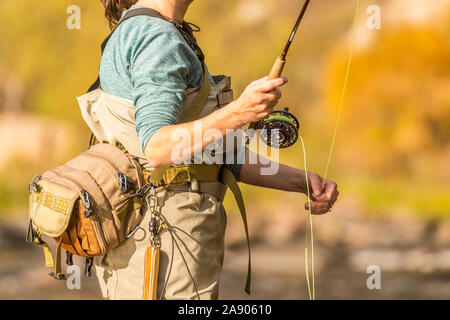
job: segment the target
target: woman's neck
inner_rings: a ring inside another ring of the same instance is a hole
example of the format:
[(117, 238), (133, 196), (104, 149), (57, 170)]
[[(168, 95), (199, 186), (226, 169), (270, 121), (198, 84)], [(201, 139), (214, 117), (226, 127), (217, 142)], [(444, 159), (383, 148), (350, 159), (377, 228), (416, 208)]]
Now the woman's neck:
[(176, 20), (183, 21), (185, 15), (190, 4), (193, 0), (138, 0), (136, 5), (147, 7), (158, 11), (164, 17), (169, 20)]

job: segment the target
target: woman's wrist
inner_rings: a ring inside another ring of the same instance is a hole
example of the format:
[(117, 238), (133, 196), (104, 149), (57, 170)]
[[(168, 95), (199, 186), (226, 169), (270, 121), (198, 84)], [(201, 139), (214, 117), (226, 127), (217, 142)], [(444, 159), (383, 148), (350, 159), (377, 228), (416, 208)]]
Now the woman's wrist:
[(305, 194), (307, 193), (306, 183), (305, 172), (304, 170), (296, 169), (296, 171), (294, 175), (292, 176), (296, 177), (294, 179), (295, 188), (296, 192), (297, 192)]
[(222, 134), (226, 134), (226, 130), (229, 129), (234, 130), (239, 128), (246, 124), (246, 123), (242, 118), (237, 110), (239, 109), (240, 105), (237, 99), (229, 104), (222, 108), (216, 111), (208, 116), (212, 122), (211, 126), (215, 129), (219, 129), (222, 133)]

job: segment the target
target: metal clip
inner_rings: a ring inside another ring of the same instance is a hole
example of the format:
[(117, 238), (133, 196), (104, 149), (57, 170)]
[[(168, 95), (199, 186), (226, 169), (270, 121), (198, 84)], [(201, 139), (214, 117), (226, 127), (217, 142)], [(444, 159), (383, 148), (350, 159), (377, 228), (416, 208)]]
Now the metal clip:
[(26, 240), (27, 243), (33, 243), (35, 238), (35, 233), (33, 229), (32, 222), (32, 221), (30, 218), (27, 231)]
[(26, 238), (26, 242), (29, 243), (35, 243), (39, 245), (41, 245), (44, 243), (37, 232), (33, 227), (31, 218), (29, 221), (29, 223)]
[(139, 225), (133, 229), (126, 237), (128, 239), (130, 239), (137, 231), (138, 229), (139, 231), (140, 227)]
[(126, 195), (127, 198), (139, 197), (141, 198), (145, 197), (148, 192), (152, 187), (152, 185), (150, 184), (146, 184), (143, 186), (138, 190), (135, 193)]
[(43, 176), (37, 175), (35, 175), (32, 180), (30, 184), (29, 183), (29, 188), (30, 192), (34, 192), (36, 193), (40, 192), (40, 187), (37, 183), (39, 182), (42, 177)]
[(93, 264), (93, 258), (91, 257), (87, 258), (86, 257), (85, 274), (86, 276), (90, 277), (92, 273), (91, 271)]
[(54, 272), (49, 273), (50, 276), (57, 280), (66, 280), (66, 278), (64, 274), (62, 273), (57, 274)]
[(74, 265), (73, 264), (73, 254), (70, 252), (66, 251), (66, 264), (70, 266)]

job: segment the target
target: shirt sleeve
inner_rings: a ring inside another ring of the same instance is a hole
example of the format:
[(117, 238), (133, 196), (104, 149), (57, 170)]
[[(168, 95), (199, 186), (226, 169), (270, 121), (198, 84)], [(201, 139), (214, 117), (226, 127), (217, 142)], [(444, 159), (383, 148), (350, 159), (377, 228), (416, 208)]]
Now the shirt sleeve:
[[(200, 63), (196, 55), (176, 28), (170, 23), (162, 21), (156, 18), (146, 17), (133, 18), (137, 24), (126, 35), (121, 37), (122, 44), (129, 49), (125, 54), (131, 82), (131, 94), (135, 109), (136, 128), (141, 147), (144, 152), (148, 142), (155, 133), (163, 127), (178, 124), (185, 98), (186, 88), (200, 86), (204, 78)], [(227, 165), (238, 181), (245, 157), (246, 149), (242, 148), (238, 153), (233, 164)], [(153, 21), (138, 21), (143, 19), (148, 19)], [(123, 24), (132, 23), (131, 19)]]
[(133, 100), (135, 107), (136, 128), (143, 152), (153, 134), (161, 128), (168, 125), (178, 124), (185, 96), (185, 92), (191, 79), (189, 79), (192, 72), (192, 59), (197, 59), (194, 53), (176, 29), (169, 23), (160, 23), (154, 24), (148, 23), (139, 28), (136, 44), (131, 50), (129, 67)]

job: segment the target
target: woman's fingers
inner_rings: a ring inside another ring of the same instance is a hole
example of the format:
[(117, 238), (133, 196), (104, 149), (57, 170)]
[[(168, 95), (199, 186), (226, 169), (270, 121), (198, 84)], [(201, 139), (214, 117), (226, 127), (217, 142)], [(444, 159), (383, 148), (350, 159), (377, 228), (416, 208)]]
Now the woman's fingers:
[[(339, 194), (337, 188), (337, 184), (332, 181), (326, 180), (325, 183), (322, 177), (314, 173), (308, 173), (308, 177), (310, 188), (311, 209), (311, 213), (316, 215), (325, 214), (330, 211), (332, 207), (336, 201)], [(305, 209), (309, 211), (309, 202), (305, 204)]]
[(324, 186), (324, 192), (329, 200), (331, 201), (335, 201), (337, 198), (338, 193), (337, 189), (337, 185), (335, 182), (328, 180), (326, 180)]
[(254, 83), (256, 91), (264, 93), (268, 93), (272, 91), (273, 91), (279, 87), (283, 86), (284, 84), (288, 82), (288, 78), (286, 77), (283, 77), (272, 80), (268, 80), (265, 78), (263, 78), (264, 80), (261, 79)]
[[(324, 184), (323, 184), (323, 180), (321, 180), (320, 185), (316, 190), (320, 190), (319, 194), (314, 193), (314, 200), (320, 201), (324, 201), (333, 203), (336, 202), (339, 193), (337, 189), (337, 185), (336, 183), (332, 181), (326, 180)], [(323, 189), (322, 190), (322, 185), (323, 185)]]
[(281, 97), (281, 90), (277, 88), (278, 89), (276, 89), (269, 93), (261, 93), (260, 103), (262, 103), (258, 106), (261, 108), (261, 112), (268, 112), (268, 113), (272, 112), (274, 107), (278, 104), (278, 102)]
[[(311, 191), (312, 196), (313, 194), (314, 200), (319, 200), (319, 197), (322, 195), (322, 189), (323, 179), (318, 175), (313, 173), (309, 173), (308, 175), (308, 179), (310, 184), (311, 190)], [(327, 200), (321, 199), (320, 200), (321, 201), (325, 201)]]
[[(331, 208), (331, 204), (329, 202), (311, 201), (311, 213), (317, 215), (325, 214), (329, 212)], [(305, 210), (309, 210), (309, 203), (308, 201), (305, 205)]]

